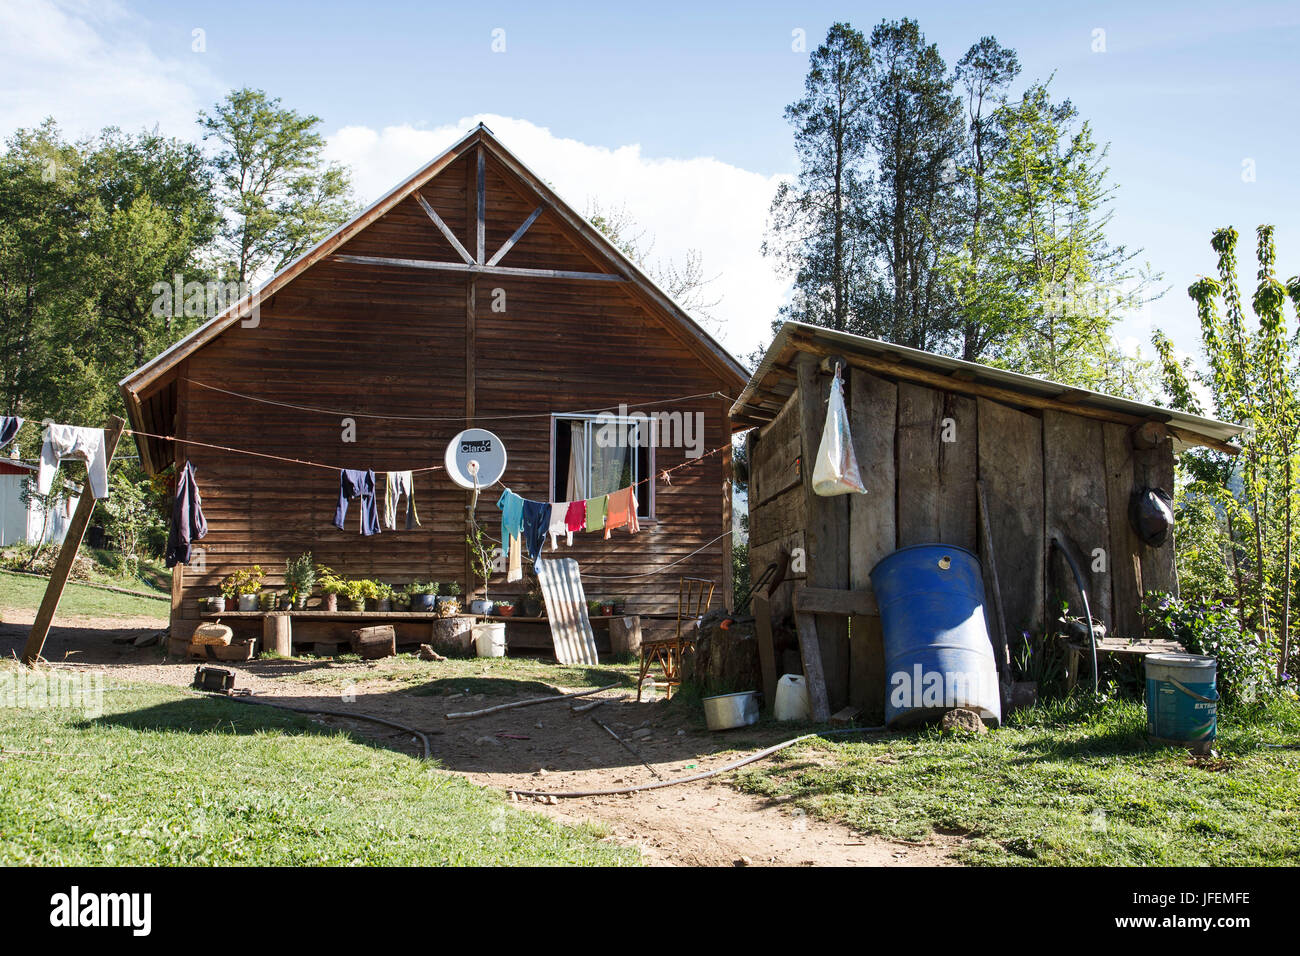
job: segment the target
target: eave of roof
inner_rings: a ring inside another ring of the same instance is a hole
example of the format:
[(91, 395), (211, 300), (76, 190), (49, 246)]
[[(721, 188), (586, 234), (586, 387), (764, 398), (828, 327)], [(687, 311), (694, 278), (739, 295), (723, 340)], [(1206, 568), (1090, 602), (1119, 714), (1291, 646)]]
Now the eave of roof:
[[(793, 353), (830, 350), (845, 356), (864, 356), (894, 362), (901, 371), (910, 368), (948, 376), (954, 391), (970, 390), (972, 384), (1018, 393), (1041, 400), (1067, 402), (1071, 408), (1087, 408), (1112, 413), (1117, 417), (1163, 422), (1173, 427), (1176, 440), (1183, 446), (1201, 444), (1222, 449), (1245, 430), (1243, 426), (1131, 400), (861, 336), (797, 322), (784, 323), (731, 410), (732, 417), (753, 421), (769, 421), (775, 413), (771, 406), (759, 403), (762, 398), (779, 401), (792, 390), (776, 386), (784, 370)], [(812, 350), (810, 343), (823, 347)]]

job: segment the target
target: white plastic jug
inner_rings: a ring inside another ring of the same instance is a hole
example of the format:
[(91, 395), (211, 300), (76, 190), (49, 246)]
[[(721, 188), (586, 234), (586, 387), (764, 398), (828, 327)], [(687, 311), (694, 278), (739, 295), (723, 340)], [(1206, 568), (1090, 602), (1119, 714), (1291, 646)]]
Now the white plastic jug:
[(504, 657), (506, 652), (505, 624), (501, 622), (474, 624), (472, 631), (477, 657)]
[(810, 719), (810, 706), (806, 683), (803, 675), (787, 674), (780, 677), (775, 694), (774, 713), (775, 718), (780, 721), (806, 720)]

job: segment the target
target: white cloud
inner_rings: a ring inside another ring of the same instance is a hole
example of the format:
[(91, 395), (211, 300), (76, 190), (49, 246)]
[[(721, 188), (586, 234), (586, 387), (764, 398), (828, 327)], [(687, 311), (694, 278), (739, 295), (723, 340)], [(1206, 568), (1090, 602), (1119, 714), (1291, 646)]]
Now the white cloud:
[(700, 250), (706, 275), (717, 277), (708, 290), (720, 303), (711, 311), (722, 324), (718, 336), (722, 344), (741, 357), (770, 340), (770, 325), (788, 287), (760, 252), (767, 210), (779, 180), (710, 158), (658, 159), (644, 156), (639, 145), (631, 144), (610, 149), (565, 138), (525, 120), (493, 115), (479, 115), (427, 130), (406, 125), (377, 129), (348, 126), (329, 137), (328, 157), (351, 166), (359, 197), (369, 204), (452, 144), (480, 121), (577, 211), (584, 214), (594, 202), (606, 209), (623, 208), (654, 242), (652, 258), (681, 261), (690, 249)]
[(73, 138), (95, 133), (106, 125), (117, 125), (127, 130), (156, 126), (165, 134), (194, 138), (196, 112), (217, 99), (222, 89), (209, 72), (203, 56), (190, 50), (190, 36), (177, 37), (177, 48), (171, 56), (158, 56), (147, 42), (148, 24), (109, 0), (0, 0), (0, 134), (7, 136), (17, 128), (35, 126), (48, 116), (56, 117), (65, 133)]

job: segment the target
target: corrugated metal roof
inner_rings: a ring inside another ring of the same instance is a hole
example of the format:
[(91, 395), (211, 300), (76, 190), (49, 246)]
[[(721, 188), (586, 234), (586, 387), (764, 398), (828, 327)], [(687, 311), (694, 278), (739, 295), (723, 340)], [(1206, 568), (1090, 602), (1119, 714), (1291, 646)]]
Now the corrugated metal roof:
[[(770, 420), (793, 389), (789, 367), (795, 353), (832, 351), (845, 357), (862, 356), (891, 363), (903, 378), (905, 369), (914, 369), (949, 377), (951, 390), (973, 392), (994, 389), (1111, 413), (1118, 419), (1156, 420), (1171, 426), (1177, 442), (1183, 446), (1205, 444), (1213, 447), (1228, 444), (1245, 430), (1243, 426), (1076, 387), (861, 336), (797, 322), (785, 322), (731, 410), (731, 416), (757, 422)], [(884, 375), (890, 375), (889, 368), (877, 370)]]

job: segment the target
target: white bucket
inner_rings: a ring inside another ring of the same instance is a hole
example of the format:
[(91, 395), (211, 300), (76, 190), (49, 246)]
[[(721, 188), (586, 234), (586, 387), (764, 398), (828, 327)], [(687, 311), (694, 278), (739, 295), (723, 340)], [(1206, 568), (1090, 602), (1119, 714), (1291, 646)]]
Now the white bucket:
[(781, 677), (777, 686), (774, 705), (774, 716), (778, 721), (810, 720), (810, 704), (805, 680), (802, 675), (786, 674)]
[(477, 657), (505, 657), (506, 649), (505, 624), (501, 622), (474, 624), (472, 631)]

